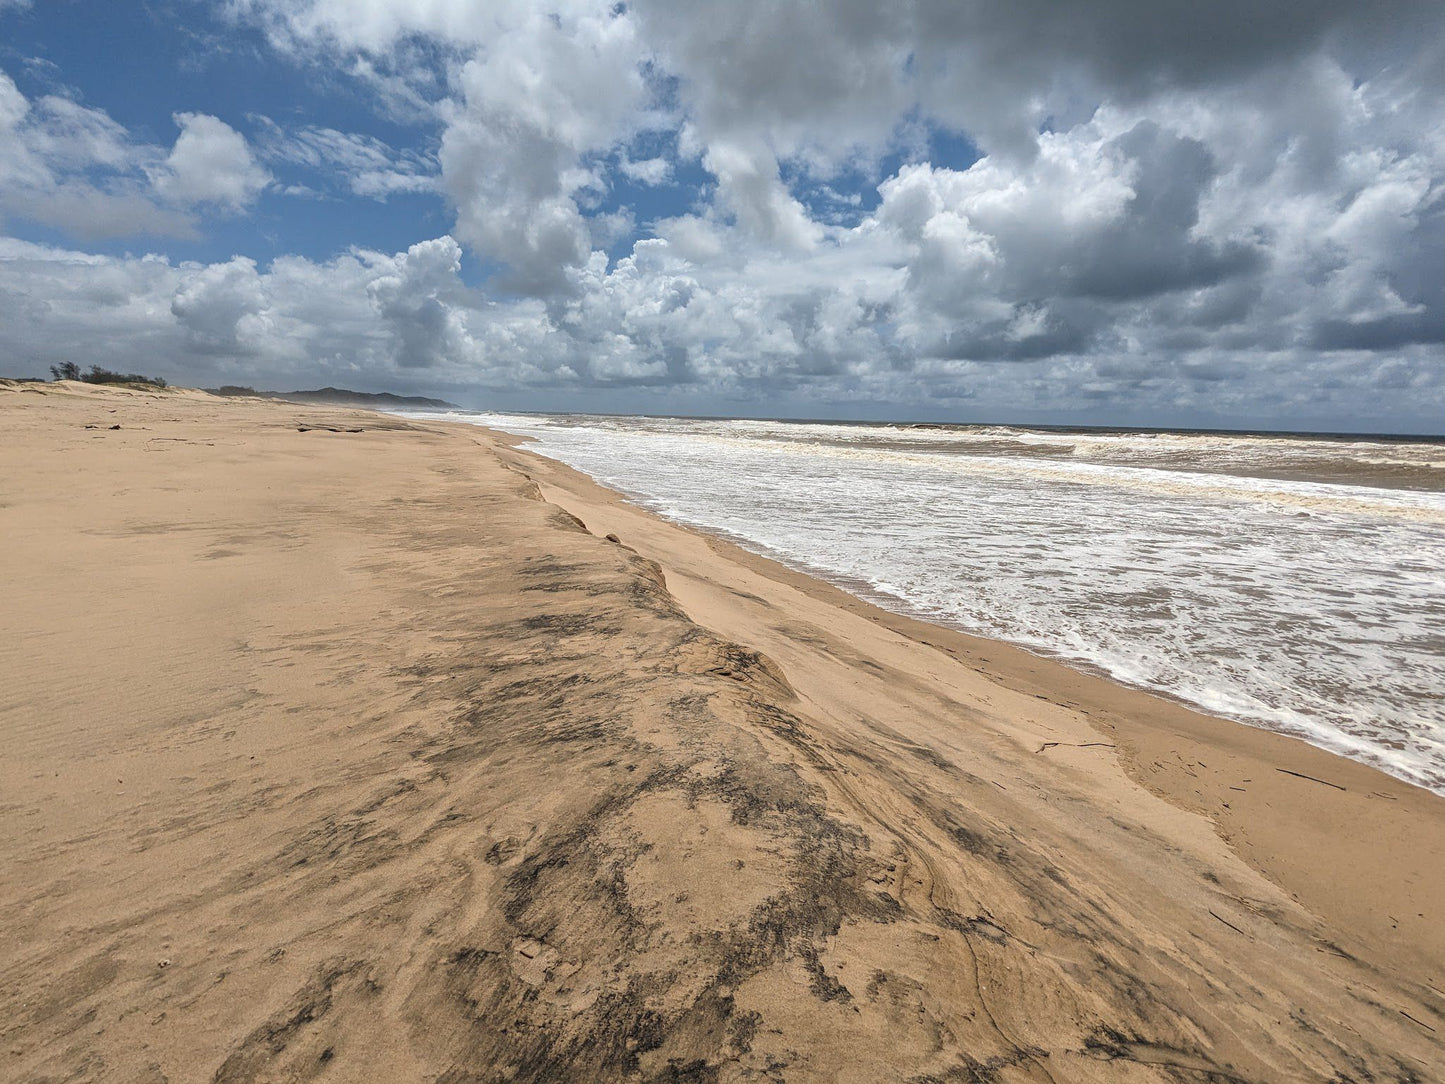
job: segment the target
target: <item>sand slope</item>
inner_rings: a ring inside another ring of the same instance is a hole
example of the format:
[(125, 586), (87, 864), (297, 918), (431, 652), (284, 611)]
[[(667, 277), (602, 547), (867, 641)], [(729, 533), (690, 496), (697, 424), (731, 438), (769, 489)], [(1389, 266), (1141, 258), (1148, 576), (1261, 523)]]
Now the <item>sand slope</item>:
[[(1445, 802), (1303, 746), (1197, 717), (950, 634), (908, 624), (623, 505), (576, 476), (462, 426), (420, 425), (358, 412), (72, 386), (0, 390), (0, 518), (5, 604), (0, 609), (0, 1078), (20, 1080), (1434, 1080), (1445, 1063), (1445, 973), (1439, 938)], [(1333, 780), (1342, 791), (1273, 771), (1281, 765)]]

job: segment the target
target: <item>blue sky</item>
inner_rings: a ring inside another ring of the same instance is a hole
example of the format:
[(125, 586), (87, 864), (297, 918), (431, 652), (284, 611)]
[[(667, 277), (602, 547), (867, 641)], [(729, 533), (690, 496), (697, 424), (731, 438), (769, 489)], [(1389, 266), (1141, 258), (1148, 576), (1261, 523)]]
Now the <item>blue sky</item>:
[(467, 405), (518, 408), (1437, 431), (1445, 427), (1445, 133), (1440, 127), (1445, 16), (1437, 3), (1262, 5), (1233, 0), (1203, 9), (1179, 0), (1114, 0), (1064, 10), (1043, 0), (816, 4), (432, 0), (155, 0), (142, 4), (0, 0), (0, 336), (4, 370), (23, 376), (63, 359), (152, 372), (183, 384), (336, 385), (440, 394)]
[[(366, 86), (277, 54), (259, 29), (224, 17), (216, 6), (187, 0), (153, 0), (133, 5), (89, 0), (58, 1), (10, 11), (4, 18), (5, 46), (0, 63), (29, 98), (57, 92), (103, 110), (140, 140), (164, 145), (176, 137), (175, 112), (201, 112), (219, 117), (254, 141), (264, 137), (263, 117), (280, 124), (305, 124), (352, 132), (427, 153), (436, 137), (379, 113)], [(264, 261), (290, 252), (321, 259), (356, 245), (390, 251), (402, 250), (420, 237), (445, 233), (451, 221), (441, 193), (397, 194), (383, 201), (353, 197), (329, 184), (317, 171), (293, 166), (278, 177), (278, 181), (316, 186), (327, 197), (300, 201), (276, 188), (265, 190), (245, 218), (218, 218), (196, 239), (166, 238), (162, 250), (180, 259), (214, 261), (240, 254)], [(53, 243), (68, 241), (62, 231), (20, 220), (7, 230), (14, 236)], [(123, 237), (87, 248), (116, 255), (156, 245), (157, 237)]]

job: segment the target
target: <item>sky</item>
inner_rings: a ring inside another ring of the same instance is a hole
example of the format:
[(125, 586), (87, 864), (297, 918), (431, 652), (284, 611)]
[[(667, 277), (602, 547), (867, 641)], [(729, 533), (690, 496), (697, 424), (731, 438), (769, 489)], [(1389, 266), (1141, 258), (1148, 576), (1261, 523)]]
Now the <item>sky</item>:
[(1435, 0), (1097, 0), (1093, 2), (950, 0), (551, 0), (0, 0), (0, 375), (42, 375), (61, 360), (161, 376), (177, 384), (292, 389), (327, 385), (434, 395), (476, 408), (1439, 433), (1445, 430), (1445, 5)]

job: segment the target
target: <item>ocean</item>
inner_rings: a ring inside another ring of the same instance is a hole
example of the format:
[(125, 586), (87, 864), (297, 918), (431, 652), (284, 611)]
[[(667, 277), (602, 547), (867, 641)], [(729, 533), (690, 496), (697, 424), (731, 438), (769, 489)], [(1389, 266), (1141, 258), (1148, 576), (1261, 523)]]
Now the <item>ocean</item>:
[(1015, 644), (1187, 702), (1208, 712), (1296, 736), (1445, 795), (1445, 440), (1350, 436), (844, 423), (484, 413), (438, 415), (529, 437), (530, 449), (574, 467), (668, 518), (725, 535), (754, 551), (849, 588), (898, 612)]

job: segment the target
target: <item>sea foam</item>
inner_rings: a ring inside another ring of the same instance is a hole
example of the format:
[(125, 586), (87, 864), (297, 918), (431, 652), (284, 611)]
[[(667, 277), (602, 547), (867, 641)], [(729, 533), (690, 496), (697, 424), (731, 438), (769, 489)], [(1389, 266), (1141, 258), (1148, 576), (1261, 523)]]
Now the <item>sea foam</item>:
[(869, 586), (874, 599), (895, 609), (1098, 669), (1123, 682), (1172, 695), (1208, 711), (1300, 737), (1445, 794), (1445, 482), (1440, 443), (1179, 433), (1067, 433), (992, 426), (939, 428), (747, 421), (482, 414), (466, 419), (531, 438), (533, 449), (580, 469), (668, 517), (729, 535), (755, 550), (840, 583)]

